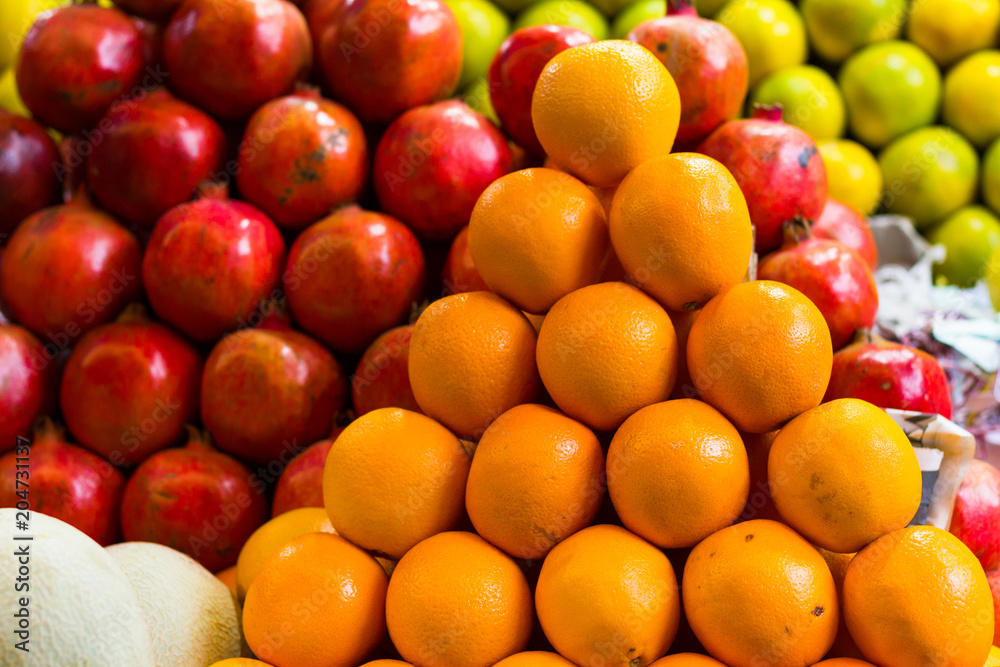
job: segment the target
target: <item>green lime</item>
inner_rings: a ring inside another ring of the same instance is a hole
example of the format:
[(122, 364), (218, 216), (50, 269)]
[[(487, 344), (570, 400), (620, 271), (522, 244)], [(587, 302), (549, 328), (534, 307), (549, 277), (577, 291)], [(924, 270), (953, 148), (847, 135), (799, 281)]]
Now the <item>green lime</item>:
[(990, 50), (976, 53), (963, 60), (948, 73), (944, 82), (943, 107), (943, 119), (945, 123), (956, 129), (980, 149), (985, 148), (1000, 135), (1000, 51)]
[(982, 163), (982, 199), (994, 212), (1000, 215), (1000, 139), (997, 139), (985, 152)]
[(466, 88), (463, 94), (463, 98), (466, 104), (471, 108), (487, 117), (495, 124), (499, 126), (500, 122), (496, 114), (491, 101), (488, 82), (485, 77), (481, 77), (473, 82), (470, 86)]
[(728, 0), (694, 0), (694, 5), (698, 13), (698, 15), (704, 18), (714, 18), (725, 5)]
[(995, 46), (1000, 22), (1000, 0), (915, 0), (911, 6), (906, 35), (908, 39), (921, 47), (942, 67), (946, 67), (975, 51)]
[(544, 0), (532, 5), (522, 12), (517, 18), (514, 25), (515, 30), (530, 26), (549, 24), (569, 26), (583, 30), (599, 41), (607, 38), (609, 29), (607, 21), (601, 13), (591, 5), (579, 0)]
[(783, 120), (802, 129), (816, 141), (838, 138), (843, 134), (846, 120), (846, 113), (843, 98), (834, 80), (824, 71), (812, 65), (799, 65), (780, 70), (769, 75), (762, 80), (751, 96), (751, 103), (772, 104), (781, 104), (783, 109)]
[(851, 140), (840, 139), (817, 144), (826, 169), (828, 185), (828, 195), (855, 208), (866, 215), (872, 214), (877, 208), (882, 195), (883, 179), (881, 170), (874, 156), (863, 146)]
[(850, 129), (854, 135), (871, 148), (880, 148), (901, 135), (932, 123), (936, 119), (941, 95), (941, 78), (938, 68), (928, 55), (915, 45), (900, 41), (888, 41), (870, 45), (849, 58), (840, 71), (839, 82), (848, 110)]
[(972, 145), (954, 130), (939, 125), (916, 130), (894, 141), (878, 156), (885, 183), (884, 203), (887, 211), (911, 217), (918, 229), (926, 228), (973, 201), (978, 180), (978, 157)]
[(730, 0), (715, 17), (717, 21), (727, 27), (736, 37), (746, 52), (748, 63), (748, 84), (751, 89), (766, 75), (784, 68), (804, 63), (809, 52), (803, 22), (795, 6), (786, 0)]
[(943, 278), (947, 283), (961, 287), (972, 287), (982, 276), (993, 250), (1000, 244), (1000, 220), (985, 207), (974, 205), (961, 208), (949, 216), (939, 225), (930, 231), (927, 239), (933, 244), (942, 244), (946, 249), (946, 255), (943, 261), (933, 267), (935, 278)]
[(905, 16), (906, 0), (802, 0), (800, 7), (812, 46), (821, 57), (829, 62), (839, 63), (856, 51), (874, 42), (896, 39), (900, 34)]
[(459, 89), (464, 88), (479, 78), (486, 75), (493, 58), (510, 31), (510, 21), (505, 13), (489, 0), (446, 0), (455, 15), (460, 27), (463, 41), (463, 61)]
[(613, 39), (626, 39), (629, 32), (634, 28), (647, 20), (664, 16), (666, 11), (666, 0), (637, 0), (625, 8), (615, 19), (612, 24), (611, 33)]
[(1000, 311), (1000, 247), (997, 247), (992, 253), (987, 262), (984, 274), (984, 279), (989, 292), (994, 310)]

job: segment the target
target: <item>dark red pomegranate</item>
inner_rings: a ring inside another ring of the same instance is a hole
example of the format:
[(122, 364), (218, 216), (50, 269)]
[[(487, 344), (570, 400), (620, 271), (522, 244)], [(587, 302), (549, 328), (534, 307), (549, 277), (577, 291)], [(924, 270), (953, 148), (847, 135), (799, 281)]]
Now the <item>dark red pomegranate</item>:
[(404, 321), (421, 296), (425, 277), (425, 260), (421, 246), (411, 231), (395, 218), (349, 205), (307, 229), (293, 243), (283, 280), (286, 296), (294, 318), (302, 328), (341, 352), (360, 353), (381, 333)]
[(502, 44), (492, 60), (487, 79), (492, 105), (503, 127), (516, 144), (537, 155), (544, 155), (544, 151), (536, 135), (531, 118), (531, 100), (538, 79), (543, 68), (555, 55), (572, 47), (593, 42), (593, 37), (579, 29), (567, 26), (539, 25), (520, 29), (511, 34)]
[(886, 340), (866, 330), (860, 332), (852, 343), (834, 354), (831, 378), (823, 401), (841, 398), (855, 398), (864, 400), (882, 408), (891, 408), (938, 414), (950, 419), (952, 412), (952, 402), (946, 374), (936, 359), (926, 352), (904, 345)]
[(165, 450), (153, 455), (139, 466), (128, 481), (122, 498), (121, 519), (124, 538), (129, 541), (146, 541), (166, 545), (188, 554), (210, 571), (217, 572), (235, 564), (240, 550), (249, 537), (267, 518), (267, 503), (263, 493), (264, 485), (251, 471), (229, 456), (215, 450), (197, 432), (192, 432), (188, 444), (183, 448)]
[(21, 221), (40, 210), (62, 203), (63, 189), (54, 166), (60, 164), (61, 158), (56, 144), (40, 124), (32, 120), (0, 110), (0, 213), (0, 246)]
[(143, 278), (149, 300), (157, 315), (191, 338), (200, 341), (211, 341), (240, 326), (245, 326), (264, 300), (276, 296), (285, 259), (285, 244), (277, 228), (266, 215), (248, 204), (210, 197), (176, 207), (164, 215), (154, 227), (142, 264)]
[(835, 240), (855, 250), (866, 262), (873, 272), (878, 266), (878, 255), (874, 237), (866, 218), (858, 211), (852, 207), (835, 199), (827, 198), (826, 202), (821, 214), (814, 222), (811, 229), (814, 237)]
[(375, 190), (383, 210), (404, 222), (420, 236), (433, 240), (450, 240), (467, 224), (479, 195), (495, 180), (511, 170), (513, 161), (506, 138), (492, 122), (460, 101), (453, 100), (412, 109), (395, 120), (384, 133), (375, 153), (373, 170)]
[(690, 0), (668, 0), (666, 16), (645, 21), (631, 31), (627, 38), (647, 48), (667, 67), (676, 82), (680, 95), (682, 113), (674, 150), (691, 150), (721, 124), (738, 116), (746, 96), (748, 81), (747, 58), (742, 46), (729, 29), (719, 23), (699, 17)]
[(191, 199), (200, 184), (221, 170), (225, 157), (225, 135), (216, 122), (205, 113), (177, 99), (164, 89), (158, 89), (140, 101), (113, 107), (105, 118), (113, 128), (99, 142), (95, 142), (87, 163), (88, 183), (100, 204), (114, 214), (140, 225), (151, 226), (168, 210)]
[(265, 102), (292, 92), (296, 84), (309, 74), (312, 63), (312, 43), (305, 19), (294, 5), (284, 0), (187, 0), (174, 14), (166, 30), (163, 49), (165, 66), (170, 73), (169, 83), (179, 95), (219, 118), (227, 120), (245, 120)]
[(808, 224), (799, 219), (786, 224), (786, 241), (781, 249), (762, 258), (757, 271), (757, 279), (777, 281), (794, 287), (810, 299), (822, 313), (829, 327), (834, 351), (847, 344), (857, 330), (874, 326), (878, 306), (878, 296), (875, 283), (867, 264), (858, 253), (839, 242), (811, 237)]
[(782, 243), (784, 223), (798, 216), (807, 220), (816, 220), (824, 209), (827, 193), (827, 183), (824, 165), (813, 140), (799, 128), (781, 122), (781, 106), (766, 107), (755, 105), (753, 118), (730, 121), (717, 128), (696, 150), (723, 163), (734, 176), (746, 198), (756, 238), (755, 248), (761, 253), (775, 249)]
[(0, 324), (0, 452), (14, 448), (18, 436), (26, 437), (30, 435), (32, 426), (38, 418), (55, 407), (59, 370), (55, 351), (46, 350), (40, 341), (26, 329), (12, 324)]
[(311, 445), (293, 459), (281, 474), (276, 486), (272, 506), (272, 517), (291, 510), (306, 507), (324, 507), (322, 486), (325, 461), (336, 436), (332, 435), (329, 439), (319, 441)]
[(300, 5), (311, 34), (316, 55), (314, 65), (321, 62), (319, 55), (322, 49), (322, 40), (329, 30), (333, 35), (336, 31), (340, 13), (344, 4), (344, 0), (306, 0)]
[(955, 502), (949, 530), (973, 551), (987, 571), (994, 570), (1000, 567), (1000, 470), (984, 461), (973, 460), (961, 484)]
[(201, 388), (201, 412), (203, 424), (211, 433), (219, 448), (243, 459), (265, 464), (279, 458), (287, 451), (300, 451), (305, 443), (312, 443), (328, 436), (335, 414), (346, 407), (348, 398), (347, 379), (335, 358), (319, 343), (299, 332), (258, 329), (246, 329), (223, 338), (212, 351), (206, 362)]
[(243, 198), (259, 207), (279, 225), (287, 228), (298, 229), (317, 221), (337, 207), (355, 200), (361, 192), (367, 176), (368, 156), (366, 140), (361, 124), (349, 110), (338, 104), (322, 98), (313, 90), (274, 100), (261, 107), (249, 121), (240, 149), (237, 183)]
[(443, 296), (473, 291), (489, 291), (489, 288), (474, 265), (468, 245), (468, 226), (465, 226), (458, 234), (453, 241), (446, 259), (442, 274)]
[(90, 3), (68, 5), (41, 14), (26, 35), (16, 65), (16, 83), (25, 105), (38, 120), (64, 133), (79, 133), (96, 126), (113, 102), (128, 96), (140, 84), (145, 66), (143, 38), (128, 15), (115, 9), (103, 8)]
[[(152, 85), (165, 83), (162, 76), (165, 72), (162, 65), (162, 49), (165, 24), (137, 16), (131, 16), (132, 21), (143, 40), (143, 59), (147, 73), (155, 76), (148, 79), (144, 77), (144, 84), (151, 84), (146, 86), (148, 93)], [(143, 99), (143, 95), (140, 93), (133, 98), (137, 100)]]
[(153, 21), (162, 22), (168, 20), (185, 0), (112, 0), (116, 6), (128, 13)]
[[(31, 509), (64, 521), (80, 530), (103, 546), (115, 543), (121, 540), (120, 519), (121, 498), (125, 485), (125, 475), (105, 460), (82, 448), (67, 442), (61, 430), (46, 421), (36, 430), (30, 448), (19, 448), (0, 457), (0, 507), (16, 507), (18, 501), (23, 499), (23, 489), (28, 489)], [(26, 486), (16, 485), (17, 471), (26, 469), (31, 473)], [(27, 466), (18, 469), (19, 462)]]
[(351, 379), (352, 399), (355, 412), (359, 417), (373, 410), (389, 407), (401, 408), (416, 412), (422, 412), (417, 403), (411, 388), (408, 373), (408, 359), (413, 326), (406, 325), (389, 330), (379, 336), (363, 354)]
[(459, 80), (462, 62), (462, 35), (456, 18), (443, 0), (345, 0), (342, 9), (335, 12), (337, 22), (332, 33), (324, 33), (317, 52), (326, 82), (337, 100), (341, 100), (365, 122), (387, 123), (408, 109), (442, 100), (452, 93)]

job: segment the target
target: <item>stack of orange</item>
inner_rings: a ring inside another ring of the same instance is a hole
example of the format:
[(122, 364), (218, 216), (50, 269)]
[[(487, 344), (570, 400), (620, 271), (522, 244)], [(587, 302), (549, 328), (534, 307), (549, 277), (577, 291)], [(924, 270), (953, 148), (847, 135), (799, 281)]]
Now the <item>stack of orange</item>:
[[(305, 516), (298, 524), (269, 529), (255, 544), (287, 536), (262, 562), (248, 555), (252, 576), (239, 576), (247, 641), (256, 656), (277, 667), (474, 667), (611, 666), (620, 667), (870, 665), (983, 667), (993, 643), (993, 607), (985, 575), (973, 553), (942, 529), (907, 526), (921, 502), (921, 472), (912, 448), (899, 426), (873, 405), (849, 398), (820, 405), (831, 371), (831, 335), (819, 310), (800, 292), (782, 284), (745, 279), (753, 244), (747, 205), (734, 179), (722, 165), (702, 155), (671, 153), (680, 105), (674, 80), (656, 58), (634, 43), (610, 41), (571, 48), (554, 57), (539, 78), (532, 109), (535, 130), (556, 169), (531, 169), (504, 176), (484, 192), (471, 217), (468, 240), (473, 260), (491, 291), (451, 295), (427, 307), (415, 325), (408, 364), (413, 393), (424, 414), (389, 407), (364, 414), (335, 440), (326, 461), (323, 498), (332, 527)], [(623, 281), (599, 282), (616, 261), (626, 273)], [(616, 189), (608, 211), (591, 188)], [(375, 557), (398, 561), (390, 578)], [(544, 316), (538, 330), (528, 316)]]

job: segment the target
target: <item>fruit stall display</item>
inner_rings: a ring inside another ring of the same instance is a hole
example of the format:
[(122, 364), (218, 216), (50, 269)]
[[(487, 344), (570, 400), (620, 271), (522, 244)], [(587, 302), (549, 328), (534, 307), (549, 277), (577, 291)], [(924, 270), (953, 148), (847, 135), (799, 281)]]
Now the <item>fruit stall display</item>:
[[(0, 19), (0, 549), (3, 666), (272, 667), (759, 667), (1000, 667), (1000, 470), (989, 463), (1000, 427), (994, 368), (960, 344), (949, 348), (926, 321), (970, 327), (994, 351), (1000, 284), (1000, 0), (591, 0), (1, 0)], [(953, 300), (954, 309), (929, 309), (887, 290), (899, 244), (884, 229), (913, 241), (929, 290)], [(910, 329), (889, 325), (886, 306), (926, 311)]]

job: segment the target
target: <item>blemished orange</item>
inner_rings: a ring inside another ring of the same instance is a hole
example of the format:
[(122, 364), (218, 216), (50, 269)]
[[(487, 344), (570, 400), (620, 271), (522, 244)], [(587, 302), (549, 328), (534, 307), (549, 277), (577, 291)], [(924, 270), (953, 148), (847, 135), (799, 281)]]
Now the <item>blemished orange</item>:
[(216, 573), (215, 576), (227, 586), (233, 595), (236, 595), (236, 567), (235, 565)]
[(605, 40), (575, 47), (559, 53), (546, 64), (537, 81), (532, 98), (531, 113), (536, 134), (546, 153), (560, 168), (595, 186), (608, 187), (616, 185), (635, 167), (650, 159), (670, 153), (679, 126), (680, 100), (676, 84), (668, 71), (652, 53), (637, 44), (621, 40)]
[(838, 553), (817, 547), (818, 552), (822, 555), (833, 575), (841, 610), (837, 635), (833, 645), (827, 655), (831, 658), (851, 658), (857, 660), (863, 659), (863, 655), (856, 645), (847, 628), (843, 601), (843, 582), (849, 565), (855, 554), (851, 553)]
[(607, 453), (607, 485), (612, 504), (627, 529), (661, 548), (670, 549), (691, 547), (718, 530), (732, 524), (745, 506), (750, 483), (747, 453), (738, 431), (721, 413), (705, 403), (692, 399), (678, 399), (655, 404), (642, 408), (628, 418), (614, 435)]
[(408, 372), (415, 399), (424, 413), (440, 422), (461, 437), (476, 441), (496, 417), (516, 405), (538, 401), (541, 386), (535, 362), (536, 331), (522, 311), (495, 293), (482, 291), (458, 294), (438, 299), (426, 308), (415, 323), (411, 339)]
[(523, 650), (529, 641), (534, 619), (530, 589), (524, 575), (512, 559), (477, 535), (466, 532), (447, 532), (428, 538), (409, 551), (400, 561), (390, 581), (386, 605), (386, 615), (391, 641), (404, 659), (424, 667), (489, 667), (506, 657)]
[(257, 660), (246, 658), (230, 658), (212, 664), (210, 667), (273, 667), (270, 664)]
[(813, 664), (823, 658), (832, 645), (837, 631), (839, 605), (833, 576), (819, 552), (790, 528), (775, 521), (753, 520), (722, 529), (698, 544), (692, 551), (685, 565), (682, 588), (682, 597), (686, 616), (696, 636), (711, 655), (727, 665), (738, 667), (766, 664), (776, 667), (800, 667)]
[(323, 487), (325, 507), (333, 526), (338, 533), (364, 549), (382, 553), (396, 560), (424, 538), (455, 528), (464, 514), (464, 494), (471, 458), (457, 437), (441, 425), (425, 415), (397, 408), (383, 408), (365, 414), (352, 422), (333, 443), (324, 468)]
[(586, 426), (549, 407), (533, 404), (526, 404), (512, 408), (494, 421), (481, 438), (472, 461), (466, 491), (466, 508), (476, 532), (491, 543), (515, 558), (536, 559), (544, 557), (556, 543), (587, 526), (594, 520), (604, 496), (604, 454), (596, 435)]
[(992, 596), (985, 573), (973, 552), (947, 531), (928, 526), (912, 526), (889, 533), (869, 545), (855, 556), (848, 568), (844, 583), (844, 608), (850, 633), (866, 658), (881, 667), (909, 667), (913, 665), (946, 664), (950, 667), (982, 667), (987, 661), (992, 645), (994, 624)]
[(309, 533), (292, 540), (264, 564), (247, 594), (243, 615), (245, 638), (254, 655), (278, 667), (325, 667), (331, 665), (356, 665), (378, 645), (386, 631), (385, 606), (388, 578), (381, 565), (372, 557), (340, 536), (327, 533)]
[(494, 667), (576, 667), (575, 665), (558, 654), (546, 651), (527, 651), (512, 655), (498, 662)]
[(680, 653), (663, 657), (650, 665), (650, 667), (726, 667), (724, 664), (709, 656), (693, 653)]
[(572, 291), (599, 281), (605, 269), (611, 250), (605, 211), (595, 193), (579, 180), (564, 172), (543, 168), (531, 168), (508, 174), (497, 179), (481, 194), (473, 210), (469, 224), (469, 248), (476, 267), (490, 289), (527, 312), (544, 313), (560, 298)]
[(739, 518), (744, 521), (755, 519), (767, 519), (781, 521), (781, 517), (774, 504), (768, 484), (767, 471), (769, 451), (778, 431), (772, 431), (764, 434), (741, 434), (748, 457), (750, 476), (750, 486), (747, 502)]
[(617, 189), (609, 216), (609, 227), (614, 250), (631, 280), (667, 308), (676, 311), (698, 309), (716, 295), (736, 285), (745, 277), (753, 248), (753, 236), (747, 203), (735, 179), (722, 164), (709, 157), (693, 153), (678, 153), (651, 159), (632, 170)]
[(560, 299), (547, 314), (538, 337), (537, 356), (538, 369), (545, 387), (558, 407), (569, 416), (599, 430), (614, 430), (630, 415), (642, 407), (666, 400), (670, 395), (676, 379), (678, 350), (673, 326), (666, 311), (648, 295), (625, 283), (609, 282), (585, 287)]
[(619, 526), (599, 524), (584, 529), (558, 544), (547, 556), (542, 565), (535, 593), (535, 603), (539, 621), (547, 639), (560, 654), (577, 665), (646, 665), (663, 656), (673, 642), (679, 625), (680, 607), (677, 584), (672, 565), (662, 551), (636, 535)]
[(768, 483), (775, 505), (784, 521), (815, 545), (840, 553), (853, 553), (885, 534), (906, 526), (916, 515), (921, 500), (922, 474), (913, 447), (901, 427), (881, 409), (863, 400), (847, 398), (827, 402), (799, 415), (780, 430), (771, 447), (768, 462)]
[(687, 347), (688, 370), (701, 397), (728, 417), (739, 430), (750, 433), (769, 432), (820, 403), (828, 385), (832, 366), (832, 345), (829, 329), (822, 314), (814, 304), (797, 289), (772, 281), (753, 281), (740, 284), (715, 297), (704, 307), (692, 326)]
[(272, 518), (257, 529), (248, 539), (240, 551), (236, 566), (236, 592), (241, 603), (245, 600), (246, 594), (264, 563), (285, 544), (302, 535), (315, 532), (335, 533), (325, 508), (314, 508), (310, 507), (291, 510)]

